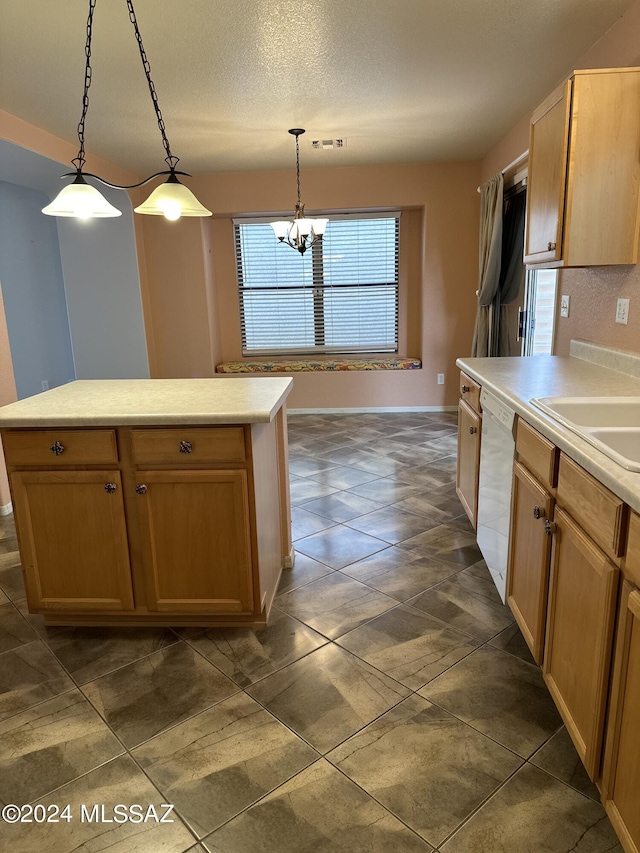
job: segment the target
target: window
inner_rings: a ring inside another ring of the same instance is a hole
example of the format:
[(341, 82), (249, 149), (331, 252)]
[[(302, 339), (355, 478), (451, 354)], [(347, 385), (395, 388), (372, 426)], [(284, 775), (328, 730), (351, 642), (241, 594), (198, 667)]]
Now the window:
[(287, 245), (278, 242), (268, 221), (234, 221), (243, 355), (326, 353), (398, 352), (398, 274), (399, 212), (386, 214), (333, 216), (328, 223), (324, 237), (303, 255)]

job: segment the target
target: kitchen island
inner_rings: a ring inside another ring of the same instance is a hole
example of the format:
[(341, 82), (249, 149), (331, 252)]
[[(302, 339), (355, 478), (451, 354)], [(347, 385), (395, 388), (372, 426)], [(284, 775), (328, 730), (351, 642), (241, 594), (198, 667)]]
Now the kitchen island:
[(0, 408), (0, 429), (10, 483), (29, 610), (44, 615), (46, 625), (264, 626), (284, 567), (292, 566), (285, 401), (292, 387), (292, 379), (264, 377), (220, 378), (209, 379), (135, 380), (80, 380)]

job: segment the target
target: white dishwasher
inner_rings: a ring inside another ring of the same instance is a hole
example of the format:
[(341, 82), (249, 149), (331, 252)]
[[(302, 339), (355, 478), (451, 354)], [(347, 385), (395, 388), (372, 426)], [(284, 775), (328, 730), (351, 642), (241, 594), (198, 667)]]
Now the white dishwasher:
[(483, 388), (480, 400), (483, 411), (479, 480), (477, 528), (477, 542), (502, 599), (506, 603), (506, 579), (511, 503), (513, 462), (515, 445), (514, 434), (515, 412)]

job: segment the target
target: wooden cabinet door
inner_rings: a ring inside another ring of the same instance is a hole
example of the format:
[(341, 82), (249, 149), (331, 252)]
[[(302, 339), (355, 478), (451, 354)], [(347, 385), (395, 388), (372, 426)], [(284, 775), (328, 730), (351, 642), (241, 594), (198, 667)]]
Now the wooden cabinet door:
[(638, 853), (640, 849), (640, 739), (638, 730), (640, 718), (640, 592), (625, 582), (623, 589), (617, 635), (617, 643), (604, 778), (604, 801), (607, 812), (627, 853)]
[(48, 611), (67, 610), (88, 612), (110, 610), (121, 611), (134, 609), (126, 527), (119, 471), (48, 471), (44, 472), (18, 472), (11, 474), (12, 491), (19, 528), (19, 538), (29, 606), (32, 611)]
[(543, 674), (548, 687), (564, 720), (568, 731), (591, 779), (598, 779), (602, 746), (605, 711), (608, 689), (619, 576), (619, 571), (566, 513), (556, 507), (554, 518), (557, 526), (552, 549), (552, 563)]
[(480, 454), (481, 424), (481, 417), (468, 406), (464, 401), (460, 401), (459, 406), (458, 429), (458, 446), (457, 469), (456, 492), (475, 530), (477, 524), (478, 485)]
[(535, 478), (519, 463), (514, 463), (514, 469), (510, 539), (507, 580), (507, 601), (536, 662), (542, 664), (547, 605), (550, 563), (551, 537), (545, 534), (544, 522), (551, 519), (553, 508), (553, 499)]
[(205, 612), (234, 614), (254, 611), (249, 518), (247, 475), (245, 470), (219, 471), (139, 471), (136, 499), (142, 531), (142, 545), (149, 610), (189, 613)]
[(568, 152), (571, 81), (557, 89), (541, 106), (533, 116), (531, 126), (528, 174), (525, 249), (525, 261), (532, 263), (562, 258), (563, 223)]

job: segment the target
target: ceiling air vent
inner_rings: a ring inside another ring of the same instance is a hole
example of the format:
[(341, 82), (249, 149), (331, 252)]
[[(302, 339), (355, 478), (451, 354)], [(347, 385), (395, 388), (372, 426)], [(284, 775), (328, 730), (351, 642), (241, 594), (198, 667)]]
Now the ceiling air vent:
[(340, 149), (346, 147), (346, 138), (339, 138), (335, 139), (313, 140), (311, 144), (313, 149)]

